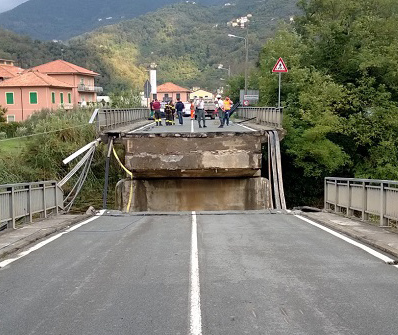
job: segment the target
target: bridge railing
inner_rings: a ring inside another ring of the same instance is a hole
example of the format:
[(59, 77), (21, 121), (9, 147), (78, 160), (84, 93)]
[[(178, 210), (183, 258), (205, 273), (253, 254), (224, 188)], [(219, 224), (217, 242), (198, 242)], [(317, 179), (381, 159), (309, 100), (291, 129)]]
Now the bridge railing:
[(106, 108), (96, 109), (92, 115), (89, 123), (95, 123), (98, 132), (105, 130), (115, 129), (116, 128), (127, 125), (139, 120), (148, 119), (150, 115), (150, 112), (148, 108), (144, 107), (145, 108), (134, 108), (120, 109)]
[(283, 119), (283, 108), (269, 107), (243, 107), (239, 106), (236, 111), (238, 118), (245, 120), (249, 120), (251, 119), (258, 124), (264, 125), (277, 128), (281, 128)]
[(58, 214), (60, 209), (63, 209), (63, 190), (58, 186), (56, 181), (39, 181), (41, 182), (25, 183), (0, 185), (0, 228), (15, 228), (16, 220), (23, 218), (29, 219), (29, 223), (33, 221), (33, 216), (38, 214), (42, 217), (47, 217), (48, 212), (52, 211)]
[(326, 210), (332, 210), (337, 213), (342, 213), (351, 217), (356, 215), (364, 221), (370, 221), (379, 220), (380, 227), (386, 227), (397, 226), (398, 220), (398, 181), (343, 178), (326, 177), (325, 180), (325, 198), (324, 205)]

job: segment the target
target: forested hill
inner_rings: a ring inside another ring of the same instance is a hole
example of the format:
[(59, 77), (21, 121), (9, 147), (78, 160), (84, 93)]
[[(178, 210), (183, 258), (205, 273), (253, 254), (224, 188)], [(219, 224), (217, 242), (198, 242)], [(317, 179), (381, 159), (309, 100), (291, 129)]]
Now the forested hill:
[[(95, 0), (30, 0), (11, 10), (0, 14), (0, 27), (38, 39), (45, 40), (66, 40), (70, 38), (92, 30), (98, 27), (116, 23), (122, 20), (130, 19), (155, 10), (170, 4), (178, 2), (177, 0)], [(195, 0), (197, 3), (211, 5), (223, 3), (223, 0)]]
[(220, 62), (226, 67), (231, 66), (232, 74), (243, 73), (244, 67), (244, 45), (243, 40), (227, 37), (228, 33), (245, 36), (246, 30), (227, 26), (227, 22), (249, 13), (253, 14), (249, 28), (249, 57), (252, 65), (257, 61), (259, 52), (268, 37), (272, 35), (279, 21), (289, 21), (289, 17), (298, 11), (295, 4), (297, 0), (267, 0), (260, 2), (253, 0), (240, 0), (233, 6), (215, 6), (209, 7), (187, 2), (170, 5), (137, 18), (101, 28), (71, 40), (67, 44), (37, 41), (8, 32), (0, 30), (0, 58), (15, 59), (20, 67), (31, 67), (50, 60), (62, 58), (68, 61), (88, 68), (102, 74), (97, 83), (104, 87), (107, 94), (115, 89), (134, 88), (141, 89), (147, 75), (146, 67), (151, 62), (157, 62), (159, 82), (173, 81), (180, 85), (189, 87), (194, 85), (214, 89), (222, 84), (219, 79), (227, 75), (226, 71), (216, 69)]
[(244, 40), (228, 37), (228, 33), (246, 37), (246, 29), (228, 26), (227, 22), (250, 13), (252, 17), (249, 25), (249, 58), (252, 65), (256, 62), (260, 51), (267, 38), (271, 36), (281, 20), (288, 22), (291, 15), (297, 14), (296, 0), (267, 0), (260, 2), (253, 0), (241, 0), (234, 6), (218, 6), (208, 7), (190, 3), (181, 3), (172, 5), (141, 17), (114, 25), (101, 28), (72, 41), (72, 43), (88, 44), (111, 70), (113, 80), (119, 81), (123, 78), (136, 85), (141, 86), (146, 75), (143, 70), (142, 76), (137, 75), (137, 66), (146, 66), (153, 62), (158, 63), (158, 75), (159, 81), (173, 81), (180, 85), (189, 87), (198, 86), (214, 89), (220, 86), (220, 77), (227, 77), (226, 71), (217, 70), (217, 65), (221, 63), (226, 67), (230, 66), (232, 74), (244, 73)]

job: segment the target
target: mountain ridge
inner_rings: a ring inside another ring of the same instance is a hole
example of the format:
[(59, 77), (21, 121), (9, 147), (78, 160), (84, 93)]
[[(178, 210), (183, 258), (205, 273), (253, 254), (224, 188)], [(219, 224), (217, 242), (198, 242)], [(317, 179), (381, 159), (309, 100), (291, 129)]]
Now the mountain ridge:
[(60, 58), (102, 74), (98, 79), (98, 85), (103, 86), (106, 92), (124, 89), (141, 89), (147, 76), (146, 68), (152, 61), (158, 64), (158, 82), (172, 81), (179, 85), (188, 87), (199, 86), (214, 89), (222, 84), (219, 79), (226, 76), (226, 71), (217, 70), (218, 64), (223, 64), (226, 68), (230, 67), (233, 75), (244, 72), (245, 49), (243, 40), (228, 37), (229, 33), (239, 35), (246, 34), (247, 30), (226, 25), (228, 21), (253, 12), (248, 33), (249, 43), (249, 65), (257, 62), (259, 53), (267, 38), (272, 36), (279, 20), (289, 22), (289, 17), (297, 11), (294, 0), (266, 0), (262, 2), (244, 0), (236, 2), (236, 6), (215, 6), (209, 7), (189, 2), (173, 4), (133, 19), (124, 21), (117, 24), (102, 27), (69, 40), (67, 44), (42, 41), (35, 41), (0, 30), (0, 58), (10, 58), (16, 60), (19, 66), (29, 67)]
[[(66, 40), (70, 38), (95, 29), (102, 26), (117, 23), (123, 20), (134, 18), (174, 3), (179, 3), (175, 0), (112, 0), (111, 7), (108, 0), (70, 0), (66, 1), (62, 0), (30, 0), (7, 12), (0, 13), (0, 27), (41, 40)], [(207, 5), (216, 5), (222, 3), (222, 0), (200, 0), (195, 2)]]

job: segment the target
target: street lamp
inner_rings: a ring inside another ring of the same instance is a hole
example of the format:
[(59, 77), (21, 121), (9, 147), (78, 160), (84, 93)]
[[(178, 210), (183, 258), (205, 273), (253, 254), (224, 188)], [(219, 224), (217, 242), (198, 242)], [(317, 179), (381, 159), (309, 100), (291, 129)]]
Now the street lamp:
[(230, 37), (242, 39), (245, 41), (246, 56), (245, 59), (245, 83), (244, 94), (247, 95), (247, 76), (248, 58), (248, 42), (247, 38), (231, 34), (228, 34), (228, 37)]
[(230, 69), (230, 65), (229, 64), (228, 69), (224, 68), (223, 64), (219, 64), (218, 67), (218, 69), (220, 69), (228, 71), (228, 77), (230, 77), (231, 73)]

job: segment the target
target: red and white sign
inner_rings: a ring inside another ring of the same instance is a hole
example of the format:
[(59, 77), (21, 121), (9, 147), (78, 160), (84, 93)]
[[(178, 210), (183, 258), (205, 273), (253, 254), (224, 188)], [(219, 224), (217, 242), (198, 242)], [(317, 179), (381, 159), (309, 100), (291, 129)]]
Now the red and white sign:
[(272, 71), (273, 72), (280, 73), (284, 73), (288, 72), (288, 70), (282, 58), (279, 58), (279, 59), (275, 65)]
[(244, 107), (249, 106), (249, 100), (244, 100), (243, 102), (243, 106), (246, 106)]

